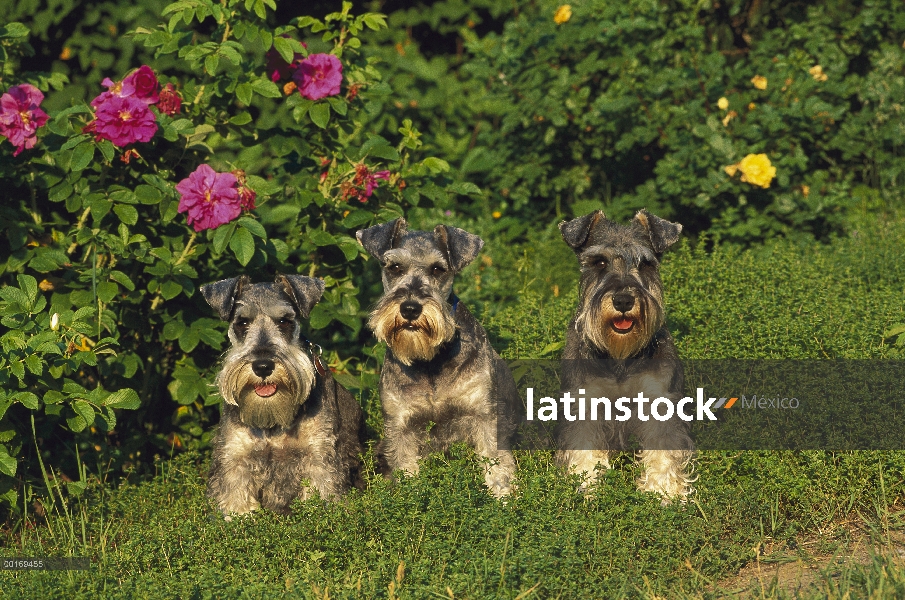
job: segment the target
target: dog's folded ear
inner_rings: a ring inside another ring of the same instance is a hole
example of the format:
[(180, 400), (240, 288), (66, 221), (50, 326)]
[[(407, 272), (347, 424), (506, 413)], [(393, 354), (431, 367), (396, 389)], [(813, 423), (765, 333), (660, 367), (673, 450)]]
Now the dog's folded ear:
[(657, 254), (661, 254), (678, 240), (682, 229), (682, 225), (678, 223), (673, 223), (649, 213), (646, 209), (642, 209), (634, 216), (634, 221), (646, 229), (650, 237), (653, 248)]
[(326, 285), (322, 279), (299, 275), (289, 274), (291, 275), (278, 275), (275, 281), (279, 286), (280, 284), (295, 306), (302, 318), (307, 319), (312, 309), (322, 297)]
[(371, 256), (381, 260), (386, 252), (394, 247), (407, 230), (407, 224), (404, 218), (398, 218), (387, 223), (356, 231), (356, 237), (359, 242)]
[(484, 241), (478, 236), (458, 228), (441, 224), (435, 227), (434, 234), (438, 245), (447, 256), (450, 270), (458, 272), (473, 261), (484, 245)]
[(236, 298), (241, 294), (242, 287), (248, 284), (249, 278), (244, 275), (239, 277), (223, 280), (201, 286), (200, 290), (204, 298), (213, 309), (216, 310), (221, 319), (227, 321), (231, 318)]
[(590, 214), (567, 221), (563, 221), (558, 225), (564, 240), (573, 250), (577, 251), (585, 245), (591, 232), (598, 222), (606, 218), (602, 210), (596, 210)]

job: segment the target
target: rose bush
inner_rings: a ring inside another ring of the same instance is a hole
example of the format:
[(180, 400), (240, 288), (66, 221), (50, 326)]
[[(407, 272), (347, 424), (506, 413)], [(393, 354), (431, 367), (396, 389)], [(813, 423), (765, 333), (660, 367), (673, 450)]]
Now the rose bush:
[[(84, 466), (141, 468), (154, 454), (206, 445), (218, 412), (211, 384), (226, 330), (197, 292), (198, 284), (249, 272), (257, 279), (269, 279), (279, 272), (298, 272), (326, 279), (325, 299), (311, 313), (310, 328), (333, 353), (327, 356), (335, 367), (361, 344), (363, 310), (359, 298), (361, 251), (352, 234), (358, 228), (401, 215), (407, 206), (448, 202), (451, 194), (477, 194), (477, 187), (451, 181), (445, 161), (420, 154), (420, 134), (408, 122), (381, 136), (363, 126), (363, 114), (379, 109), (389, 93), (374, 62), (360, 54), (360, 33), (385, 27), (382, 14), (352, 15), (349, 4), (321, 19), (303, 16), (273, 27), (273, 0), (181, 0), (162, 8), (162, 21), (136, 26), (129, 39), (143, 49), (146, 64), (110, 65), (101, 82), (72, 89), (62, 72), (34, 72), (20, 68), (31, 52), (28, 28), (17, 22), (0, 29), (3, 95), (0, 111), (0, 173), (8, 199), (0, 207), (3, 246), (0, 263), (0, 497), (9, 504), (28, 497), (36, 481), (69, 482), (70, 491), (80, 491)], [(272, 78), (275, 71), (295, 85), (281, 89)], [(56, 108), (41, 109), (45, 91)], [(57, 475), (37, 477), (45, 465)], [(287, 67), (273, 70), (276, 55)]]

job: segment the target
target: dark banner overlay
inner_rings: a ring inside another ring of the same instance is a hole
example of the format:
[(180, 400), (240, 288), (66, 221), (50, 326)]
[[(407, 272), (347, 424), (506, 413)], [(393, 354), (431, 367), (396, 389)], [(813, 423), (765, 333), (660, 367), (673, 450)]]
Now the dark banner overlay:
[(521, 409), (517, 415), (498, 415), (499, 439), (515, 425), (512, 449), (635, 450), (684, 450), (690, 442), (699, 450), (905, 450), (905, 361), (813, 360), (691, 360), (675, 362), (649, 360), (607, 361), (578, 361), (522, 360), (508, 362), (514, 376)]

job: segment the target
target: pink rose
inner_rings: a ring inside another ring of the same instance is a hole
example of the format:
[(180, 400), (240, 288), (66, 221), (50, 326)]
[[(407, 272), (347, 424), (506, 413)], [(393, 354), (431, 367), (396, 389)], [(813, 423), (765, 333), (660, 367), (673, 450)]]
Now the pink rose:
[(32, 149), (37, 142), (36, 133), (37, 129), (45, 124), (49, 117), (39, 106), (44, 98), (43, 93), (31, 84), (21, 84), (11, 87), (0, 99), (0, 134), (8, 139), (16, 148), (13, 155), (17, 156), (25, 149)]
[(111, 141), (114, 145), (122, 147), (134, 142), (146, 142), (151, 140), (157, 129), (156, 118), (145, 103), (134, 97), (125, 97), (111, 96), (97, 107), (94, 129), (96, 137)]
[(339, 94), (342, 81), (342, 65), (338, 58), (329, 54), (312, 54), (300, 62), (292, 77), (297, 84), (301, 95), (305, 98), (311, 100), (318, 100), (322, 98)]
[(153, 70), (148, 65), (143, 65), (124, 79), (122, 85), (124, 90), (132, 90), (130, 95), (143, 101), (147, 104), (156, 104), (159, 98), (158, 93), (160, 86), (159, 82)]
[(99, 95), (89, 104), (96, 109), (111, 97), (134, 97), (148, 104), (156, 104), (159, 98), (158, 94), (159, 82), (152, 69), (148, 65), (144, 65), (133, 72), (120, 82), (114, 82), (109, 78), (105, 78), (101, 84), (108, 89)]
[(197, 232), (207, 229), (214, 229), (237, 218), (242, 212), (243, 206), (237, 188), (238, 179), (231, 173), (217, 173), (208, 165), (202, 164), (187, 178), (181, 181), (175, 188), (181, 195), (178, 212), (187, 212), (187, 221)]

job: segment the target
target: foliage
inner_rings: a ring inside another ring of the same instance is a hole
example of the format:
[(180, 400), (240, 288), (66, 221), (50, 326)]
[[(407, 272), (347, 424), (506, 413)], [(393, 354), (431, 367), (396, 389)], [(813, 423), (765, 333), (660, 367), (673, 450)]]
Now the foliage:
[[(361, 31), (385, 27), (384, 17), (376, 12), (353, 16), (348, 3), (322, 19), (302, 16), (276, 28), (267, 24), (273, 0), (182, 0), (162, 8), (163, 23), (137, 27), (130, 37), (155, 59), (156, 76), (181, 96), (181, 108), (153, 100), (118, 99), (116, 115), (101, 114), (100, 86), (55, 108), (52, 92), (46, 104), (51, 120), (37, 132), (38, 144), (15, 158), (7, 140), (0, 145), (0, 175), (10, 200), (0, 207), (4, 237), (0, 266), (3, 355), (0, 360), (0, 491), (9, 502), (37, 466), (34, 451), (58, 466), (73, 462), (60, 452), (60, 427), (78, 441), (76, 452), (97, 453), (103, 462), (137, 463), (155, 452), (206, 445), (218, 400), (209, 387), (226, 331), (197, 292), (198, 284), (249, 272), (258, 280), (289, 270), (323, 278), (327, 285), (324, 299), (311, 314), (310, 327), (333, 339), (333, 348), (358, 340), (363, 316), (353, 267), (360, 255), (354, 230), (401, 215), (407, 207), (447, 203), (450, 195), (477, 192), (473, 185), (455, 184), (444, 175), (449, 165), (436, 157), (411, 158), (421, 135), (407, 121), (385, 137), (364, 129), (361, 115), (378, 109), (388, 91), (376, 66), (359, 52)], [(244, 208), (258, 208), (213, 229), (187, 227), (176, 185), (203, 163), (225, 173), (220, 185), (236, 185)], [(271, 65), (287, 68), (315, 53), (332, 54), (343, 66), (341, 90), (316, 101), (302, 98), (291, 81), (273, 82)], [(1, 29), (3, 84), (31, 83), (45, 92), (68, 86), (64, 74), (21, 71), (22, 60), (31, 53), (26, 26), (16, 22)], [(102, 116), (130, 122), (119, 107), (139, 107), (145, 119), (140, 135), (101, 133)], [(104, 73), (112, 80), (104, 97), (125, 94), (127, 70)]]
[[(473, 207), (474, 214), (509, 213), (528, 221), (584, 213), (603, 204), (611, 217), (625, 218), (640, 207), (680, 220), (691, 234), (706, 230), (727, 240), (750, 244), (780, 235), (824, 238), (841, 227), (845, 211), (860, 199), (877, 197), (888, 203), (901, 201), (903, 130), (900, 99), (905, 91), (905, 14), (896, 0), (867, 3), (756, 2), (745, 0), (721, 2), (591, 1), (572, 4), (569, 20), (556, 24), (557, 1), (497, 4), (496, 21), (476, 26), (473, 15), (487, 4), (452, 0), (389, 15), (393, 27), (367, 48), (388, 62), (387, 77), (399, 101), (381, 119), (411, 118), (425, 134), (424, 139), (466, 177), (488, 192), (484, 203)], [(768, 189), (731, 177), (723, 169), (755, 154), (766, 154), (777, 174)], [(436, 55), (431, 39), (456, 28), (462, 52)], [(425, 22), (434, 26), (430, 33), (406, 34)]]

